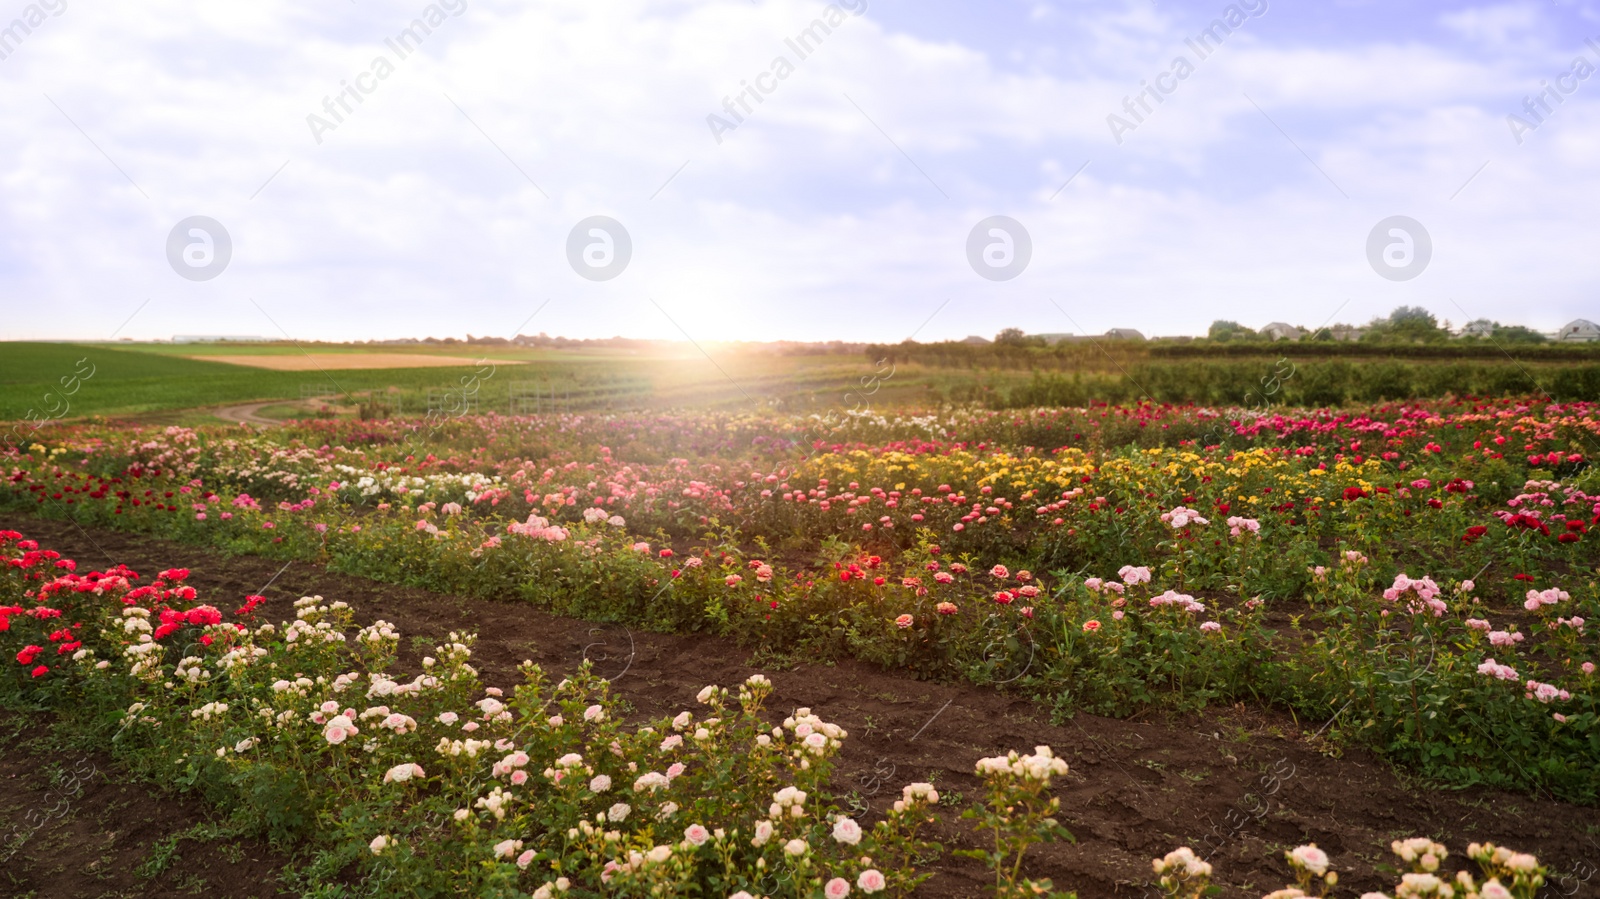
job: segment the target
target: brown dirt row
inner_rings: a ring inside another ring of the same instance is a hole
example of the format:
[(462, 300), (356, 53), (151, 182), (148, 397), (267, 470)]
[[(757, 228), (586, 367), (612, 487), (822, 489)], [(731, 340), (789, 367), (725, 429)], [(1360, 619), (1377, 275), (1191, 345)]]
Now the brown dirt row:
[(217, 817), (201, 804), (133, 781), (106, 753), (52, 745), (45, 722), (16, 712), (0, 712), (0, 896), (32, 899), (46, 897), (117, 899), (207, 896), (231, 899), (279, 896), (278, 875), (286, 860), (257, 840), (231, 838), (198, 840), (194, 837), (219, 830)]
[[(1187, 716), (1141, 715), (1127, 721), (1082, 715), (1057, 726), (1039, 704), (993, 689), (917, 681), (856, 662), (810, 663), (762, 668), (752, 665), (751, 651), (719, 637), (646, 633), (544, 614), (519, 601), (488, 601), (431, 593), (338, 574), (311, 563), (235, 557), (137, 535), (5, 514), (1, 522), (93, 568), (124, 562), (147, 577), (163, 567), (187, 566), (202, 597), (224, 608), (272, 580), (266, 610), (274, 621), (291, 617), (293, 599), (312, 594), (350, 602), (362, 624), (380, 617), (395, 624), (405, 640), (465, 630), (479, 634), (474, 661), (488, 684), (512, 687), (518, 662), (531, 658), (552, 675), (571, 671), (587, 656), (641, 715), (652, 717), (694, 707), (694, 694), (707, 683), (731, 685), (762, 669), (777, 685), (769, 707), (781, 714), (803, 705), (849, 730), (835, 782), (874, 818), (910, 780), (930, 780), (947, 796), (979, 797), (982, 785), (971, 773), (978, 757), (1050, 744), (1072, 769), (1059, 783), (1063, 822), (1078, 840), (1033, 850), (1027, 869), (1085, 897), (1158, 897), (1150, 885), (1150, 860), (1184, 843), (1209, 856), (1225, 896), (1257, 896), (1290, 882), (1283, 851), (1311, 840), (1327, 851), (1341, 876), (1338, 895), (1393, 889), (1389, 841), (1417, 834), (1444, 841), (1459, 857), (1468, 841), (1493, 841), (1537, 854), (1558, 872), (1575, 876), (1553, 884), (1551, 896), (1600, 896), (1600, 878), (1585, 880), (1600, 864), (1600, 811), (1545, 799), (1484, 789), (1450, 791), (1414, 784), (1365, 750), (1332, 747), (1283, 713), (1240, 705)], [(99, 842), (153, 816), (86, 795), (74, 814), (85, 832), (51, 850), (48, 863), (83, 869), (102, 857)], [(921, 894), (932, 897), (981, 896), (985, 872), (969, 860), (946, 858)], [(948, 848), (975, 848), (975, 839), (951, 809), (943, 809), (936, 838)], [(198, 818), (196, 803), (123, 786)], [(38, 896), (96, 895), (55, 889), (46, 877), (35, 888)], [(138, 860), (124, 853), (103, 864), (125, 868)], [(19, 864), (43, 864), (25, 851)]]

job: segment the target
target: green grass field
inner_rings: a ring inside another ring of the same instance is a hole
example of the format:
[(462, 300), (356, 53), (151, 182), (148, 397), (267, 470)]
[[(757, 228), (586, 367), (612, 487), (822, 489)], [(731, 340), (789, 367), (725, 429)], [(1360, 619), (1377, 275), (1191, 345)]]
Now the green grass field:
[[(477, 371), (473, 366), (452, 367), (281, 372), (185, 357), (209, 355), (279, 355), (302, 352), (296, 346), (228, 344), (71, 344), (0, 342), (0, 421), (33, 417), (74, 419), (89, 416), (136, 417), (260, 401), (299, 401), (307, 391), (330, 390), (329, 401), (349, 406), (373, 404), (404, 415), (426, 414), (428, 391), (470, 389)], [(905, 370), (876, 372), (866, 359), (852, 355), (796, 356), (729, 354), (713, 363), (692, 350), (669, 357), (642, 357), (619, 351), (550, 350), (508, 347), (372, 348), (316, 346), (314, 353), (399, 352), (526, 361), (520, 365), (500, 365), (486, 376), (476, 375), (478, 411), (513, 411), (513, 393), (539, 392), (541, 409), (550, 409), (552, 387), (556, 408), (584, 409), (781, 404), (788, 408), (849, 408), (864, 400), (879, 406), (886, 398), (918, 399), (929, 387)], [(515, 407), (532, 412), (531, 397)], [(205, 420), (204, 412), (181, 420)]]
[[(0, 422), (27, 419), (134, 418), (146, 423), (204, 423), (221, 407), (259, 402), (278, 403), (266, 417), (296, 414), (301, 400), (319, 393), (345, 415), (408, 417), (440, 412), (515, 413), (679, 408), (778, 409), (794, 413), (975, 403), (997, 408), (1082, 404), (1098, 400), (1248, 405), (1327, 405), (1452, 395), (1503, 396), (1546, 395), (1561, 401), (1600, 400), (1600, 362), (1378, 358), (1330, 359), (1287, 345), (1277, 357), (1241, 358), (1232, 354), (1171, 360), (1142, 357), (1136, 348), (1121, 348), (1122, 359), (1085, 345), (1046, 366), (1031, 352), (972, 354), (963, 346), (945, 346), (947, 356), (884, 346), (889, 361), (874, 363), (866, 353), (783, 355), (746, 346), (708, 345), (712, 360), (689, 344), (637, 350), (606, 347), (560, 349), (457, 344), (437, 346), (358, 346), (270, 344), (73, 344), (0, 342)], [(205, 356), (289, 356), (305, 354), (406, 354), (499, 360), (499, 365), (275, 371), (206, 360)], [(465, 409), (459, 399), (465, 389), (476, 401)]]
[[(157, 349), (65, 344), (0, 343), (0, 420), (26, 418), (30, 411), (46, 417), (119, 416), (150, 412), (208, 407), (259, 400), (300, 399), (303, 389), (322, 388), (338, 394), (354, 394), (398, 388), (402, 395), (421, 395), (426, 389), (455, 387), (473, 376), (473, 367), (284, 372), (179, 357), (164, 347)], [(551, 376), (550, 366), (516, 366), (519, 378)], [(70, 396), (75, 371), (93, 371)], [(185, 345), (186, 355), (200, 347)]]

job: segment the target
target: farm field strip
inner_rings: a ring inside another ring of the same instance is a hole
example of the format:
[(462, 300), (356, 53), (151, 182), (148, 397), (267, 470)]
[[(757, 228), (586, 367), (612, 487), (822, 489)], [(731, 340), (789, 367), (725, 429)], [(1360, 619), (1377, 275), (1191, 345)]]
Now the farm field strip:
[(310, 352), (297, 354), (197, 355), (184, 358), (278, 371), (310, 372), (377, 369), (433, 368), (441, 367), (474, 368), (487, 362), (499, 365), (516, 365), (527, 364), (522, 360), (485, 357), (471, 357), (401, 353), (335, 353)]
[[(1446, 397), (1469, 393), (1512, 398), (1534, 388), (1567, 401), (1600, 401), (1600, 367), (1591, 351), (1543, 351), (1485, 358), (1430, 358), (1413, 350), (1443, 351), (1437, 347), (1367, 347), (1360, 357), (1326, 356), (1327, 346), (1186, 348), (1196, 352), (1156, 352), (1156, 348), (1079, 346), (1040, 353), (1027, 348), (953, 346), (870, 346), (859, 352), (789, 353), (749, 346), (710, 347), (711, 358), (698, 351), (668, 346), (559, 348), (460, 343), (395, 347), (325, 344), (267, 343), (0, 343), (0, 420), (74, 420), (87, 416), (185, 412), (228, 403), (303, 397), (309, 389), (390, 402), (369, 417), (425, 412), (427, 393), (472, 393), (480, 411), (527, 412), (513, 396), (557, 389), (567, 412), (608, 403), (643, 408), (768, 406), (793, 412), (829, 408), (909, 408), (941, 403), (979, 403), (997, 409), (1145, 400), (1220, 405), (1376, 403), (1406, 397)], [(374, 368), (387, 353), (424, 368)], [(465, 361), (452, 367), (433, 360), (451, 357)]]
[[(139, 345), (0, 343), (0, 422), (12, 420), (20, 433), (85, 417), (183, 411), (245, 401), (299, 400), (309, 391), (348, 404), (350, 397), (394, 406), (397, 400), (414, 419), (425, 416), (429, 392), (474, 399), (478, 412), (510, 412), (515, 406), (513, 395), (555, 392), (564, 409), (611, 401), (651, 407), (673, 404), (748, 403), (751, 396), (774, 402), (815, 403), (817, 393), (833, 399), (856, 386), (859, 376), (872, 368), (856, 358), (839, 356), (737, 357), (723, 361), (721, 369), (701, 356), (681, 357), (496, 347), (459, 347), (452, 350), (407, 349), (400, 359), (423, 367), (371, 367), (386, 354), (360, 348), (183, 344)], [(892, 386), (913, 386), (908, 375)], [(219, 356), (237, 357), (236, 364), (219, 360)], [(437, 360), (458, 359), (446, 367)]]

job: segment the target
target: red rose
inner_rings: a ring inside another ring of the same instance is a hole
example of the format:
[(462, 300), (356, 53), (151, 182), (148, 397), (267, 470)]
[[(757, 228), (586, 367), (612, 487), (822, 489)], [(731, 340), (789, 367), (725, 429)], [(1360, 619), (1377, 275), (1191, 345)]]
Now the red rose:
[(221, 616), (220, 611), (209, 605), (202, 605), (189, 610), (184, 617), (188, 623), (199, 626), (217, 624), (221, 622)]

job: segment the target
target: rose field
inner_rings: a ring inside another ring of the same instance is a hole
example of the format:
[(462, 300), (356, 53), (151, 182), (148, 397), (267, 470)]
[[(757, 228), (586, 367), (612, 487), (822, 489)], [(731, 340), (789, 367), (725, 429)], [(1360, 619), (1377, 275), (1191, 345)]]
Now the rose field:
[(1600, 404), (1503, 397), (1267, 411), (1151, 403), (998, 410), (959, 408), (815, 415), (697, 411), (292, 421), (280, 427), (64, 422), (0, 450), (0, 743), (8, 785), (0, 890), (24, 895), (857, 897), (862, 896), (1389, 896), (1433, 899), (1576, 896), (1600, 883), (1600, 469)]

